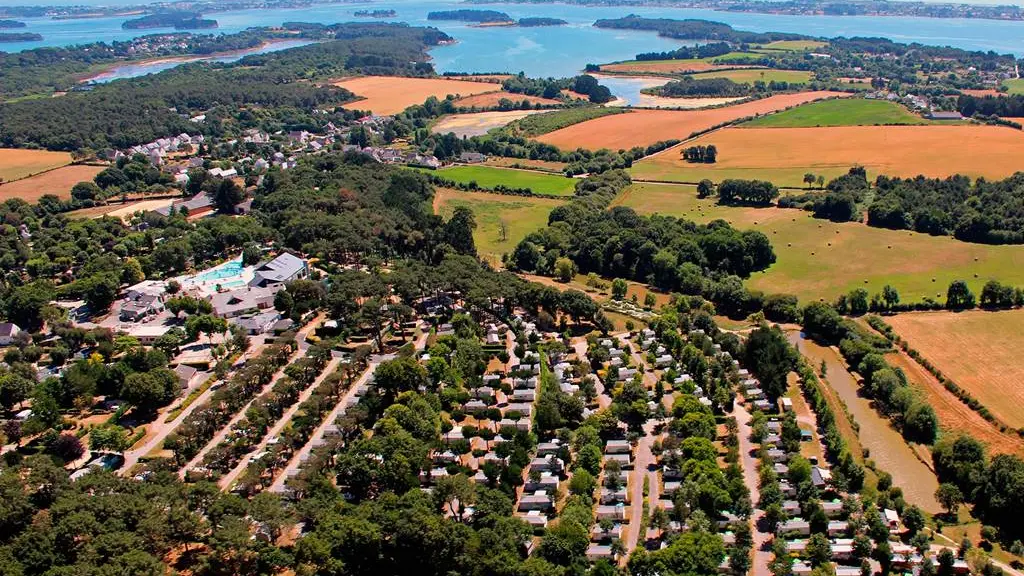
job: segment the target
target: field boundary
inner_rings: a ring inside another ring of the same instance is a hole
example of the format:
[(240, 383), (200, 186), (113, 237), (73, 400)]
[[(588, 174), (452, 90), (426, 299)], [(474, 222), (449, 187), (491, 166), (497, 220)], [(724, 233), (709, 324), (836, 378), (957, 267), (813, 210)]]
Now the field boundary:
[(893, 327), (876, 315), (870, 315), (864, 319), (868, 325), (904, 353), (919, 366), (934, 377), (946, 390), (952, 394), (961, 402), (997, 428), (1000, 432), (1024, 437), (1024, 428), (1017, 429), (1009, 425), (996, 416), (980, 401), (968, 391), (947, 377), (933, 364), (919, 352), (910, 346), (908, 341), (899, 335)]

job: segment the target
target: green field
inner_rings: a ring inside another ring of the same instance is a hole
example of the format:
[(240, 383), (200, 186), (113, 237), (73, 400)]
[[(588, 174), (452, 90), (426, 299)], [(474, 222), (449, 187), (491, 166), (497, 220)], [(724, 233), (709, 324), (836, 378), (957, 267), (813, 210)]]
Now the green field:
[(804, 71), (764, 69), (739, 69), (733, 70), (699, 73), (688, 75), (695, 79), (726, 78), (737, 83), (753, 83), (757, 81), (770, 82), (806, 83), (810, 81), (813, 73)]
[[(523, 197), (446, 189), (437, 189), (434, 204), (435, 212), (449, 218), (456, 207), (469, 207), (474, 213), (477, 227), (474, 233), (474, 239), (479, 253), (496, 263), (500, 262), (502, 254), (512, 251), (519, 242), (529, 233), (543, 228), (547, 223), (550, 211), (564, 202), (563, 200), (531, 197)], [(505, 226), (505, 240), (500, 236), (503, 222)]]
[(491, 167), (485, 166), (456, 166), (442, 169), (431, 172), (437, 176), (451, 180), (460, 184), (469, 184), (474, 181), (481, 189), (491, 190), (500, 185), (510, 188), (529, 188), (534, 194), (552, 196), (570, 196), (574, 193), (577, 180), (558, 175), (541, 173), (522, 170)]
[(1015, 285), (1024, 285), (1024, 246), (999, 246), (965, 243), (951, 238), (869, 227), (860, 223), (834, 223), (813, 218), (806, 211), (772, 208), (738, 208), (719, 206), (711, 199), (697, 200), (695, 186), (648, 184), (631, 185), (614, 203), (629, 206), (644, 214), (657, 212), (704, 223), (721, 217), (741, 229), (759, 229), (771, 239), (778, 261), (765, 272), (755, 274), (747, 282), (749, 287), (767, 292), (794, 293), (804, 302), (821, 298), (831, 299), (860, 286), (875, 294), (887, 283), (896, 287), (904, 301), (917, 301), (929, 297), (944, 301), (949, 282), (958, 279), (966, 280), (977, 295), (986, 281), (992, 278)]
[(786, 128), (869, 125), (910, 124), (928, 124), (929, 122), (900, 105), (889, 101), (854, 98), (845, 98), (813, 102), (774, 114), (761, 117), (743, 124), (744, 127), (771, 128)]
[(1019, 95), (1024, 94), (1024, 79), (1020, 78), (1016, 79), (1010, 79), (1004, 81), (1004, 86), (1006, 86), (1009, 94), (1014, 95)]
[(538, 114), (531, 115), (513, 122), (501, 129), (507, 133), (523, 137), (534, 137), (549, 133), (572, 125), (604, 116), (626, 112), (625, 109), (613, 107), (585, 107), (560, 110)]
[(807, 40), (789, 40), (785, 41), (776, 41), (757, 47), (763, 50), (788, 51), (806, 51), (818, 49), (827, 46), (826, 42)]

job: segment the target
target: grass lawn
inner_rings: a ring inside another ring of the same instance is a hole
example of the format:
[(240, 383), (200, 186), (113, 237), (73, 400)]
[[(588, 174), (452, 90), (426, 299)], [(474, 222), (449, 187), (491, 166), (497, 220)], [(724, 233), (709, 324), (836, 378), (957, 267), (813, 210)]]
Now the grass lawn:
[(760, 49), (766, 50), (787, 51), (809, 51), (827, 46), (826, 42), (807, 40), (791, 40), (787, 41), (776, 41), (757, 47)]
[[(457, 207), (467, 207), (473, 211), (477, 225), (474, 237), (478, 253), (500, 263), (502, 253), (511, 252), (526, 235), (545, 226), (551, 210), (562, 204), (563, 200), (504, 195), (439, 188), (435, 191), (434, 211), (448, 219)], [(501, 226), (503, 222), (506, 227), (505, 240), (501, 236)]]
[(804, 71), (763, 69), (739, 69), (733, 70), (700, 73), (689, 75), (695, 79), (727, 78), (737, 83), (753, 83), (757, 81), (770, 82), (806, 83), (810, 81), (813, 73)]
[(1012, 95), (1017, 95), (1024, 94), (1024, 79), (1017, 78), (1019, 79), (1009, 79), (1004, 81), (1004, 85), (1008, 88), (1008, 93)]
[(485, 166), (456, 166), (433, 171), (437, 176), (451, 180), (461, 184), (476, 182), (479, 187), (485, 189), (493, 189), (500, 185), (511, 188), (527, 188), (539, 195), (560, 196), (570, 196), (574, 194), (577, 180), (560, 175), (544, 174), (523, 170), (500, 168)]
[(847, 98), (808, 103), (785, 111), (755, 119), (742, 125), (746, 127), (773, 128), (787, 128), (829, 126), (847, 126), (889, 124), (929, 124), (927, 120), (911, 112), (901, 105), (883, 100), (871, 100), (855, 98)]
[(1015, 285), (1024, 285), (1024, 246), (999, 246), (965, 243), (951, 238), (869, 227), (860, 223), (835, 223), (814, 219), (807, 212), (774, 208), (739, 208), (719, 206), (711, 199), (697, 200), (694, 186), (639, 183), (628, 188), (613, 204), (629, 206), (644, 214), (657, 213), (681, 217), (701, 223), (721, 218), (741, 229), (758, 229), (770, 238), (778, 261), (765, 272), (755, 274), (747, 281), (748, 287), (770, 293), (779, 292), (795, 294), (804, 302), (821, 298), (829, 300), (861, 286), (873, 294), (889, 283), (896, 287), (904, 301), (915, 301), (927, 297), (943, 299), (952, 280), (964, 279), (977, 295), (986, 281), (993, 278)]

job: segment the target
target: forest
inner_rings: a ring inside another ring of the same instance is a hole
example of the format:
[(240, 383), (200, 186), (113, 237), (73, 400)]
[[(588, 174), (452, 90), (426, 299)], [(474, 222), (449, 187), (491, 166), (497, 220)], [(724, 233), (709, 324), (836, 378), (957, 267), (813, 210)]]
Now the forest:
[(640, 61), (686, 59), (697, 59), (715, 57), (724, 55), (732, 51), (732, 47), (726, 42), (717, 42), (693, 46), (694, 47), (684, 46), (672, 51), (640, 53), (635, 56), (635, 60)]
[[(425, 48), (449, 38), (435, 29), (371, 23), (335, 25), (328, 30), (340, 39), (267, 54), (251, 55), (234, 64), (190, 64), (144, 78), (108, 83), (86, 92), (69, 94), (60, 98), (36, 99), (0, 104), (0, 145), (12, 147), (37, 146), (53, 150), (122, 148), (174, 134), (201, 130), (204, 134), (221, 136), (230, 126), (240, 131), (253, 126), (259, 117), (238, 115), (243, 108), (261, 108), (271, 112), (290, 109), (311, 110), (321, 106), (334, 107), (352, 99), (352, 94), (342, 88), (294, 82), (314, 69), (327, 78), (347, 73), (427, 75), (434, 70), (425, 60)], [(190, 122), (188, 116), (205, 113), (207, 120), (201, 124)], [(77, 121), (70, 125), (63, 119), (74, 117)]]
[(462, 9), (461, 10), (441, 11), (432, 11), (427, 14), (427, 20), (451, 20), (473, 22), (477, 23), (508, 22), (513, 20), (507, 13), (491, 10), (484, 10)]
[(680, 20), (647, 18), (634, 15), (629, 15), (623, 18), (613, 19), (598, 19), (593, 26), (603, 28), (657, 31), (660, 36), (685, 40), (716, 41), (736, 43), (766, 43), (782, 40), (800, 40), (813, 39), (808, 36), (798, 34), (775, 32), (756, 33), (736, 30), (729, 25), (724, 23), (697, 19)]
[(750, 85), (737, 83), (727, 78), (705, 78), (698, 79), (688, 76), (680, 80), (674, 80), (656, 88), (649, 89), (650, 93), (665, 97), (680, 98), (723, 97), (742, 97), (750, 95), (752, 91)]
[(161, 11), (134, 19), (127, 20), (122, 24), (122, 28), (128, 30), (155, 28), (173, 28), (177, 30), (217, 28), (217, 20), (203, 19), (201, 14), (197, 12), (181, 11)]

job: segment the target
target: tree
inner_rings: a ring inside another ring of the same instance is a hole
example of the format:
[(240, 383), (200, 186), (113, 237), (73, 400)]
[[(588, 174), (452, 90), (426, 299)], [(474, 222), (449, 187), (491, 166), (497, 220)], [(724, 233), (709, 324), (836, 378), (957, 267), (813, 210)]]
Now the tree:
[(920, 508), (912, 505), (904, 508), (902, 519), (904, 525), (907, 529), (910, 537), (912, 537), (924, 528), (926, 520), (924, 515)]
[(99, 186), (92, 182), (84, 181), (75, 184), (71, 191), (72, 198), (78, 201), (90, 201), (102, 198), (103, 192)]
[(554, 272), (555, 270), (555, 275), (561, 282), (568, 283), (574, 277), (576, 270), (575, 264), (571, 259), (564, 257), (560, 257), (555, 261)]
[(573, 473), (569, 486), (571, 494), (590, 497), (596, 488), (596, 479), (585, 469), (578, 469)]
[(94, 428), (89, 432), (89, 439), (90, 449), (98, 451), (103, 451), (122, 452), (129, 447), (127, 431), (123, 427), (111, 424), (105, 424)]
[(892, 286), (887, 284), (883, 288), (882, 293), (882, 297), (888, 309), (891, 309), (900, 302), (900, 297), (898, 291)]
[(175, 373), (165, 368), (159, 368), (149, 372), (133, 373), (126, 377), (120, 391), (120, 396), (143, 413), (151, 413), (173, 400), (177, 393), (179, 384), (178, 379)]
[(815, 175), (811, 173), (806, 173), (803, 177), (803, 181), (809, 189), (815, 183), (816, 179)]
[(814, 568), (831, 561), (831, 545), (826, 535), (819, 533), (811, 535), (806, 546), (806, 555)]
[(458, 253), (475, 256), (477, 253), (473, 237), (473, 232), (477, 226), (472, 210), (464, 206), (460, 206), (455, 209), (451, 218), (445, 225), (445, 236), (447, 241)]
[(975, 307), (975, 297), (969, 288), (966, 282), (962, 280), (955, 280), (950, 285), (947, 292), (947, 298), (946, 307), (953, 310), (971, 308)]
[(781, 330), (776, 327), (760, 327), (751, 332), (744, 349), (744, 363), (759, 380), (766, 395), (772, 400), (784, 395), (788, 387), (787, 377), (793, 366), (794, 359), (792, 349)]
[(612, 281), (612, 297), (617, 300), (621, 300), (624, 299), (628, 290), (628, 284), (625, 279), (617, 278)]
[(453, 476), (445, 476), (438, 478), (434, 491), (435, 500), (439, 509), (447, 509), (450, 515), (458, 521), (462, 522), (465, 508), (474, 506), (476, 499), (476, 486), (465, 474), (458, 474)]
[(71, 462), (80, 459), (85, 452), (85, 448), (82, 443), (75, 435), (68, 433), (62, 433), (55, 438), (53, 442), (49, 447), (49, 451), (66, 462)]
[(653, 292), (647, 292), (644, 298), (644, 307), (648, 309), (653, 309), (657, 302), (656, 297)]
[(697, 187), (698, 197), (702, 199), (709, 197), (714, 194), (714, 183), (708, 179), (704, 179), (699, 182)]
[(938, 564), (936, 575), (940, 576), (951, 576), (955, 575), (954, 566), (956, 558), (952, 550), (948, 548), (943, 548), (938, 554), (937, 558)]
[(226, 214), (234, 214), (236, 205), (242, 202), (245, 198), (245, 193), (232, 179), (218, 179), (211, 182), (211, 196), (214, 204), (219, 212)]
[(259, 247), (253, 243), (247, 243), (243, 249), (242, 256), (242, 262), (244, 266), (249, 266), (257, 264), (262, 257), (262, 253)]

